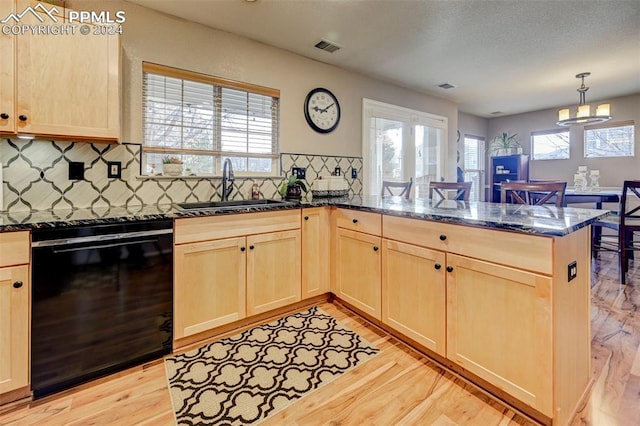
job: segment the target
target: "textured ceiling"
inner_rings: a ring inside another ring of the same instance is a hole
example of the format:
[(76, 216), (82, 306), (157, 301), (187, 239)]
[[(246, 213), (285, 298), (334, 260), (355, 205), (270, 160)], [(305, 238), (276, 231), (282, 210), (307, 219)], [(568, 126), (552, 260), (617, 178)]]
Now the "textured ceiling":
[[(578, 100), (576, 73), (588, 71), (593, 74), (585, 81), (591, 88), (587, 94), (588, 102), (640, 92), (640, 0), (438, 0), (258, 0), (254, 2), (234, 0), (128, 0), (134, 3), (284, 49), (320, 61), (355, 71), (425, 93), (449, 99), (459, 104), (460, 111), (484, 117), (493, 117), (492, 112), (499, 111), (506, 115), (576, 104)], [(341, 46), (340, 50), (332, 54), (312, 47), (321, 39), (327, 39)], [(457, 86), (449, 91), (435, 87), (445, 81)]]

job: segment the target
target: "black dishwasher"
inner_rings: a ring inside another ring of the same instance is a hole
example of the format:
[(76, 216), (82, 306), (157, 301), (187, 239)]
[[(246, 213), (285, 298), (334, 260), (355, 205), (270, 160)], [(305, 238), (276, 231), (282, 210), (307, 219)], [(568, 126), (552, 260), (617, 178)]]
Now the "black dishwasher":
[(31, 383), (35, 398), (40, 397), (119, 370), (159, 357), (170, 352), (172, 341), (173, 253), (173, 225), (171, 220), (150, 220), (133, 222), (37, 229), (32, 232), (32, 307), (31, 338)]

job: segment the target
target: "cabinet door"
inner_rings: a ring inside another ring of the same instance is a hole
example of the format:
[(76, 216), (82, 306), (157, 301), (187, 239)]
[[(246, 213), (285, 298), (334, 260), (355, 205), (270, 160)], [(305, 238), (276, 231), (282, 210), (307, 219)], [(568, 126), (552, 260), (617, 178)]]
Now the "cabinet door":
[(552, 329), (551, 278), (540, 275), (459, 256), (447, 254), (447, 266), (453, 269), (447, 274), (447, 357), (466, 369), (500, 388), (549, 417), (553, 417), (552, 402), (553, 393), (552, 382), (553, 373), (552, 366)]
[[(0, 133), (15, 133), (15, 102), (14, 89), (15, 85), (14, 72), (15, 36), (2, 34), (0, 38)], [(2, 1), (0, 4), (0, 18), (3, 19), (14, 12), (14, 1)], [(6, 115), (9, 118), (2, 118)]]
[(346, 302), (377, 319), (381, 319), (381, 253), (380, 249), (381, 241), (380, 237), (339, 228), (336, 229), (336, 285), (337, 295)]
[(329, 212), (325, 207), (319, 208), (310, 208), (302, 210), (302, 276), (302, 299), (303, 299), (329, 292), (329, 253), (330, 249), (329, 236), (330, 229), (329, 220)]
[(180, 245), (174, 248), (174, 338), (180, 338), (208, 330), (221, 325), (241, 319), (246, 316), (245, 305), (245, 237), (226, 239)]
[(264, 312), (296, 302), (301, 300), (301, 230), (293, 230), (248, 236), (247, 241), (248, 250), (247, 259), (247, 315), (252, 315)]
[[(111, 140), (117, 140), (119, 135), (119, 35), (93, 34), (98, 27), (88, 25), (89, 33), (84, 36), (76, 26), (75, 34), (65, 30), (62, 34), (39, 35), (28, 32), (15, 37), (17, 45), (17, 115), (26, 119), (17, 121), (18, 132)], [(62, 30), (69, 27), (68, 21), (58, 14), (56, 23), (38, 8), (42, 23), (32, 14), (26, 14), (20, 24), (40, 24), (58, 27)], [(18, 13), (35, 2), (27, 0), (18, 0), (17, 5)], [(65, 9), (47, 4), (42, 5), (50, 11), (55, 7), (61, 14)]]
[[(27, 386), (29, 382), (29, 305), (30, 299), (29, 268), (26, 264), (21, 266), (0, 268), (0, 394)], [(20, 282), (23, 284), (16, 288)]]
[(382, 265), (382, 321), (386, 324), (438, 354), (445, 356), (445, 315), (446, 311), (445, 266), (445, 253), (385, 239), (383, 240)]

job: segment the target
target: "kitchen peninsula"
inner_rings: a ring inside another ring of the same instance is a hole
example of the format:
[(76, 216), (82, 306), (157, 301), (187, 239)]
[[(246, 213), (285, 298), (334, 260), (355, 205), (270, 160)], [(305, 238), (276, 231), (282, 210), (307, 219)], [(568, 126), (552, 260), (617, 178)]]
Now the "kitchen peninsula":
[[(357, 197), (348, 199), (305, 200), (301, 204), (273, 205), (220, 210), (212, 209), (184, 210), (172, 205), (109, 209), (102, 211), (81, 210), (1, 214), (0, 231), (26, 231), (35, 228), (175, 218), (175, 265), (181, 262), (179, 248), (195, 245), (202, 247), (226, 240), (242, 238), (238, 244), (239, 256), (252, 256), (248, 250), (239, 250), (255, 236), (277, 233), (298, 243), (301, 268), (313, 262), (326, 262), (315, 269), (330, 271), (320, 293), (333, 295), (348, 307), (543, 423), (567, 424), (588, 386), (590, 374), (589, 292), (590, 278), (589, 255), (589, 224), (607, 212), (585, 209), (451, 202), (433, 205), (427, 200), (408, 201), (400, 198)], [(193, 238), (180, 230), (203, 226), (224, 229), (225, 223), (246, 221), (256, 221), (239, 236), (211, 235)], [(329, 255), (325, 258), (305, 251), (310, 238), (325, 241)], [(213, 321), (210, 330), (183, 323), (188, 334), (191, 326), (194, 338), (205, 337), (223, 323)], [(279, 310), (304, 301), (308, 296), (298, 288)], [(244, 312), (233, 317), (227, 325), (261, 311), (243, 306)], [(183, 314), (178, 300), (174, 308), (174, 331)], [(314, 221), (310, 213), (324, 215), (325, 220)], [(298, 272), (304, 286), (306, 274)], [(259, 306), (277, 309), (266, 302)], [(174, 287), (181, 278), (174, 275)]]

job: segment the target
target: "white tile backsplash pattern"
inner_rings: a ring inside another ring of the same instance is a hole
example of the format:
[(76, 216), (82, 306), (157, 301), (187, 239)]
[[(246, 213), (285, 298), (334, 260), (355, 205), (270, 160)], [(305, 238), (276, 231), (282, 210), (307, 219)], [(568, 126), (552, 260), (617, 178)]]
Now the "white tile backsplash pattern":
[[(14, 139), (0, 139), (0, 159), (3, 175), (2, 189), (4, 210), (11, 212), (37, 210), (84, 208), (98, 209), (113, 206), (129, 206), (210, 200), (221, 199), (221, 178), (151, 178), (139, 176), (141, 147), (137, 144), (106, 144)], [(362, 159), (355, 157), (324, 156), (290, 153), (282, 153), (281, 158), (282, 174), (289, 176), (292, 167), (303, 167), (307, 169), (306, 180), (310, 185), (318, 176), (330, 174), (339, 166), (349, 182), (349, 195), (362, 195)], [(257, 183), (262, 198), (279, 198), (277, 190), (283, 178), (244, 178), (236, 176), (231, 199), (250, 199), (252, 184)], [(85, 180), (68, 180), (68, 163), (72, 161), (85, 162)], [(107, 177), (107, 165), (109, 161), (122, 161), (122, 178), (116, 179)], [(351, 168), (357, 169), (357, 179), (351, 179)]]

